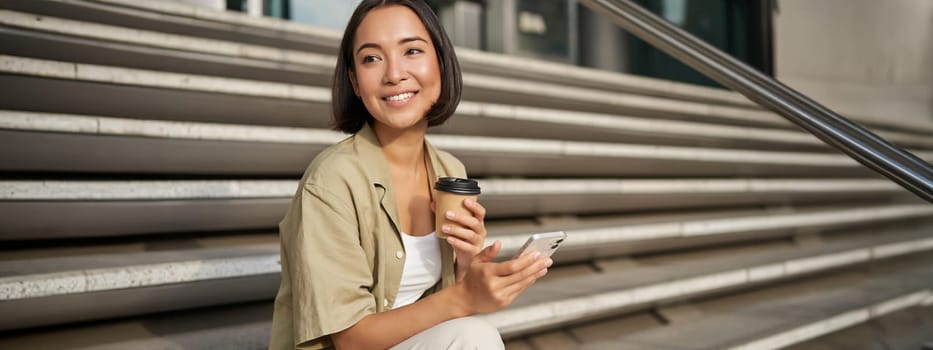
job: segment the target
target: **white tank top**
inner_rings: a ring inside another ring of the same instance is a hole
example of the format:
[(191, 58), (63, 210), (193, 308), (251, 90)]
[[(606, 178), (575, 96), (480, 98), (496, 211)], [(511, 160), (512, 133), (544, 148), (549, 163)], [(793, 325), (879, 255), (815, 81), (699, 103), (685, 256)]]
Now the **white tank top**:
[(434, 232), (424, 236), (413, 236), (403, 233), (401, 235), (406, 254), (399, 290), (392, 308), (398, 308), (415, 302), (423, 295), (425, 291), (432, 287), (441, 279), (442, 265), (440, 246)]

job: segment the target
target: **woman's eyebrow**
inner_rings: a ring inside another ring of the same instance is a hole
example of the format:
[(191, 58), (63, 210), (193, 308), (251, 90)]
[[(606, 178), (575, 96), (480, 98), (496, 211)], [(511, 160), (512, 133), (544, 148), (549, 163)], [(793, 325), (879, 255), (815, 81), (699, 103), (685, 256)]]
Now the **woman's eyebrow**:
[[(411, 37), (406, 37), (399, 40), (398, 44), (403, 44), (415, 41), (421, 41), (427, 44), (427, 40), (424, 39), (418, 36), (413, 36)], [(357, 55), (363, 49), (368, 48), (372, 48), (381, 50), (383, 48), (379, 44), (373, 43), (364, 43), (355, 51)]]
[(356, 54), (360, 54), (358, 53), (363, 49), (367, 48), (371, 48), (380, 49), (381, 51), (381, 46), (377, 44), (373, 43), (365, 43), (361, 45), (360, 46), (356, 51)]
[(416, 36), (411, 36), (413, 37), (407, 37), (400, 40), (399, 39), (399, 44), (402, 44), (415, 41), (421, 41), (426, 43), (428, 42), (424, 39), (420, 37)]

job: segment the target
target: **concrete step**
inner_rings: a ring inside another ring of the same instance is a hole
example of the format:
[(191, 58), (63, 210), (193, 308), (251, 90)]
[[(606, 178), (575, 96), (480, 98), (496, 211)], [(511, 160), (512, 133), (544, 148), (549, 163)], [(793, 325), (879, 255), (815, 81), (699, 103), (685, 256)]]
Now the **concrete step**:
[[(0, 9), (0, 24), (10, 26), (0, 31), (0, 37), (11, 44), (10, 54), (39, 58), (100, 65), (111, 65), (152, 70), (258, 80), (268, 80), (293, 84), (329, 86), (335, 60), (333, 56), (261, 46), (132, 29), (30, 14)], [(680, 134), (667, 141), (675, 144), (716, 145), (726, 146), (734, 143), (703, 139), (709, 132), (727, 139), (738, 138), (745, 142), (744, 147), (822, 147), (823, 143), (810, 135), (796, 130), (776, 130), (649, 119), (603, 114), (479, 103), (464, 101), (458, 117), (445, 127), (439, 128), (441, 132), (463, 132), (493, 136), (509, 136), (584, 139), (593, 141), (612, 140), (624, 137), (630, 142), (641, 139), (645, 133), (655, 134), (659, 131)], [(881, 131), (881, 135), (905, 146), (933, 147), (933, 141), (926, 135)], [(572, 124), (576, 130), (546, 129), (555, 122)], [(605, 127), (638, 128), (627, 132), (612, 132)], [(529, 128), (528, 122), (543, 124), (535, 128)]]
[[(618, 255), (644, 254), (684, 249), (694, 249), (725, 244), (776, 239), (793, 239), (803, 242), (819, 241), (818, 235), (859, 227), (865, 229), (913, 222), (921, 226), (929, 219), (928, 210), (920, 206), (891, 206), (779, 208), (753, 210), (681, 211), (646, 214), (542, 217), (523, 219), (492, 219), (487, 222), (490, 242), (497, 239), (503, 243), (503, 256), (510, 256), (531, 233), (563, 230), (573, 237), (555, 256), (563, 263), (582, 262)], [(70, 239), (13, 241), (7, 240), (0, 252), (0, 261), (5, 261), (97, 255), (115, 255), (183, 250), (263, 246), (279, 244), (276, 229), (250, 231), (233, 231), (181, 233), (160, 235), (131, 235), (109, 236), (104, 239)]]
[[(682, 254), (596, 262), (600, 272), (578, 265), (564, 265), (554, 268), (549, 276), (532, 287), (507, 310), (486, 316), (510, 339), (531, 332), (545, 331), (561, 324), (579, 323), (598, 315), (602, 317), (615, 315), (625, 310), (642, 309), (674, 300), (697, 298), (713, 292), (741, 289), (829, 271), (855, 264), (926, 252), (933, 249), (933, 242), (923, 230), (910, 228), (897, 231), (877, 232), (830, 240), (823, 244), (805, 247), (780, 242), (728, 249), (712, 254)], [(102, 256), (51, 262), (35, 261), (29, 266), (18, 265), (20, 270), (30, 270), (29, 278), (2, 276), (4, 292), (0, 294), (11, 298), (0, 304), (4, 329), (23, 327), (30, 322), (71, 321), (105, 316), (119, 305), (132, 310), (121, 314), (127, 316), (235, 302), (239, 298), (250, 300), (271, 298), (277, 285), (273, 279), (277, 274), (277, 255), (207, 256), (217, 250), (198, 251), (199, 260), (187, 261), (182, 257), (191, 252), (174, 252), (124, 257), (133, 264), (115, 268), (101, 267)], [(137, 341), (164, 341), (189, 332), (191, 324), (199, 324), (203, 341), (224, 343), (233, 348), (241, 348), (236, 343), (254, 344), (268, 334), (269, 311), (254, 313), (232, 305), (224, 311), (230, 313), (229, 323), (218, 324), (209, 311), (204, 315), (189, 311), (192, 318), (182, 315), (177, 327), (168, 327)], [(112, 329), (134, 324), (163, 324), (150, 318), (105, 323), (95, 326), (23, 331), (21, 336), (0, 340), (0, 344), (26, 344), (56, 339), (56, 334), (99, 333), (99, 329)], [(231, 338), (223, 340), (224, 329), (242, 329), (238, 324), (252, 330), (250, 339)], [(126, 340), (121, 332), (92, 340), (102, 345)], [(69, 271), (49, 272), (64, 265)], [(267, 304), (248, 309), (272, 309)], [(238, 272), (255, 278), (231, 276)], [(56, 284), (53, 289), (39, 284)], [(227, 290), (219, 297), (217, 290)], [(263, 281), (257, 279), (263, 276), (270, 278)]]
[(53, 348), (111, 350), (128, 349), (208, 349), (251, 350), (268, 348), (273, 308), (271, 301), (250, 303), (209, 308), (175, 311), (141, 317), (86, 323), (26, 331), (6, 332), (0, 339), (0, 347), (7, 349), (30, 349)]
[[(131, 116), (137, 118), (164, 120), (184, 120), (252, 124), (302, 126), (315, 123), (328, 123), (330, 112), (330, 92), (328, 88), (303, 85), (166, 72), (36, 59), (5, 55), (0, 55), (0, 92), (9, 97), (2, 101), (2, 108), (9, 109), (111, 116)], [(56, 91), (55, 95), (48, 95), (47, 91)]]
[[(514, 58), (504, 55), (472, 50), (464, 48), (457, 48), (458, 56), (465, 70), (484, 74), (542, 81), (567, 85), (597, 88), (603, 90), (627, 92), (649, 95), (673, 97), (680, 99), (733, 105), (746, 107), (755, 105), (738, 94), (718, 89), (609, 72), (526, 58)], [(210, 10), (183, 4), (145, 4), (117, 0), (96, 2), (118, 7), (122, 10), (131, 9), (158, 13), (162, 15), (201, 19), (206, 21), (224, 23), (258, 30), (262, 29), (271, 30), (281, 28), (286, 31), (300, 33), (300, 38), (312, 38), (317, 41), (331, 41), (332, 52), (336, 52), (342, 32), (334, 30), (304, 25), (292, 22), (284, 22), (271, 18), (252, 18), (236, 12)], [(234, 37), (228, 36), (219, 38), (224, 41)]]
[[(235, 95), (264, 102), (256, 111), (270, 113), (279, 105), (304, 104), (310, 110), (285, 110), (269, 116), (264, 124), (282, 120), (273, 125), (296, 126), (315, 126), (300, 122), (300, 117), (319, 116), (320, 122), (326, 123), (329, 115), (330, 89), (325, 86), (313, 86), (306, 83), (286, 83), (263, 79), (248, 79), (181, 72), (121, 67), (112, 65), (75, 62), (67, 56), (52, 60), (9, 55), (0, 55), (0, 81), (5, 85), (15, 84), (18, 89), (5, 89), (4, 93), (17, 99), (3, 102), (3, 108), (51, 112), (111, 115), (133, 115), (141, 118), (170, 120), (170, 115), (185, 115), (193, 121), (220, 121), (219, 114), (224, 111), (228, 122), (248, 123), (263, 114), (248, 114), (221, 103), (223, 99), (218, 94)], [(463, 73), (463, 99), (472, 101), (607, 114), (627, 114), (660, 118), (723, 123), (729, 125), (757, 125), (786, 129), (791, 127), (785, 120), (768, 112), (629, 94), (488, 76), (470, 73)], [(112, 91), (108, 97), (131, 99), (140, 104), (147, 99), (164, 104), (169, 102), (168, 98), (185, 98), (171, 103), (201, 103), (206, 116), (196, 113), (169, 113), (135, 108), (131, 105), (109, 104), (82, 107), (78, 102), (99, 101), (98, 91)], [(91, 90), (70, 98), (56, 98), (51, 105), (40, 87), (53, 87), (59, 91), (78, 94), (81, 90)], [(252, 67), (240, 67), (246, 71)], [(209, 62), (205, 64), (230, 62)]]
[(150, 2), (146, 4), (115, 3), (74, 0), (44, 0), (24, 2), (15, 0), (1, 0), (0, 7), (17, 11), (109, 25), (175, 34), (261, 45), (328, 54), (335, 54), (342, 33), (322, 28), (316, 28), (292, 22), (266, 17), (255, 17), (229, 12), (165, 1)]
[[(206, 123), (176, 122), (5, 111), (0, 116), (2, 144), (16, 146), (19, 152), (8, 151), (1, 156), (12, 161), (0, 163), (1, 170), (18, 171), (96, 172), (200, 174), (299, 175), (318, 151), (347, 136), (328, 130), (263, 127)], [(826, 153), (707, 148), (619, 143), (550, 140), (460, 135), (429, 135), (431, 142), (461, 159), (474, 176), (639, 176), (735, 176), (750, 175), (785, 176), (802, 175), (822, 177), (835, 176), (871, 176), (871, 172), (846, 156)], [(933, 159), (933, 151), (914, 151), (920, 158)]]
[(35, 259), (66, 258), (75, 258), (91, 256), (115, 256), (161, 252), (183, 251), (205, 249), (223, 249), (273, 246), (279, 244), (278, 230), (257, 230), (255, 231), (225, 231), (216, 233), (202, 232), (187, 234), (148, 236), (119, 236), (102, 239), (70, 239), (35, 241), (5, 241), (0, 252), (0, 262), (11, 261), (19, 261), (23, 262)]
[[(871, 271), (791, 283), (721, 299), (690, 304), (691, 309), (701, 315), (673, 321), (665, 327), (621, 336), (614, 340), (585, 344), (578, 348), (588, 350), (607, 349), (778, 349), (874, 319), (899, 310), (933, 304), (933, 271), (928, 264), (932, 261), (928, 255), (922, 259), (911, 259), (912, 264), (899, 264), (898, 270), (886, 269), (885, 273)], [(663, 307), (659, 312), (664, 315)]]
[[(68, 181), (44, 180), (32, 181), (0, 180), (0, 219), (8, 224), (0, 228), (0, 240), (10, 240), (117, 236), (139, 234), (266, 229), (275, 228), (296, 189), (295, 180), (234, 180)], [(548, 180), (482, 179), (484, 193), (481, 200), (487, 208), (490, 219), (607, 213), (643, 212), (649, 209), (711, 209), (775, 205), (786, 206), (786, 213), (764, 213), (764, 219), (743, 224), (726, 220), (716, 227), (774, 224), (779, 216), (788, 222), (806, 222), (804, 202), (821, 203), (845, 201), (872, 209), (840, 208), (842, 212), (813, 219), (835, 223), (856, 222), (866, 219), (896, 218), (929, 215), (932, 209), (911, 201), (900, 204), (884, 204), (896, 198), (908, 199), (897, 186), (882, 180), (832, 179), (793, 179), (615, 180), (594, 180), (554, 179)], [(681, 231), (669, 231), (678, 236)]]
[[(733, 147), (752, 148), (828, 150), (826, 146), (816, 138), (798, 130), (791, 130), (714, 124), (695, 121), (679, 121), (601, 113), (592, 113), (561, 109), (551, 109), (482, 102), (462, 101), (454, 118), (443, 126), (435, 128), (435, 132), (481, 135), (595, 141), (613, 141), (624, 140), (629, 143), (653, 143), (710, 147)], [(166, 103), (147, 109), (135, 108), (131, 105), (109, 102), (91, 106), (81, 105), (77, 98), (64, 96), (51, 100), (46, 96), (30, 96), (44, 84), (75, 89), (84, 84), (57, 80), (47, 81), (39, 80), (34, 76), (9, 76), (4, 78), (20, 84), (23, 91), (9, 91), (21, 97), (18, 101), (6, 101), (6, 108), (52, 112), (83, 113), (166, 120), (195, 121), (326, 128), (330, 127), (325, 107), (314, 107), (319, 116), (299, 115), (289, 105), (306, 103), (310, 105), (328, 102), (329, 97), (324, 101), (266, 100), (264, 104), (267, 110), (260, 110), (261, 105), (242, 112), (221, 103), (223, 96), (202, 96), (210, 101), (217, 100), (214, 104), (193, 109), (187, 113), (169, 114), (165, 110), (174, 111), (177, 107)], [(881, 134), (900, 144), (933, 149), (933, 142), (925, 135), (887, 132)], [(146, 99), (135, 95), (149, 90), (127, 85), (128, 91), (119, 92), (136, 101)], [(152, 53), (139, 54), (157, 64), (176, 61), (170, 58), (151, 59)], [(72, 61), (78, 49), (62, 49), (66, 58)], [(282, 73), (289, 77), (300, 77), (307, 68)], [(177, 64), (193, 70), (199, 65), (188, 60)], [(201, 66), (215, 68), (225, 66), (220, 62), (207, 62)], [(102, 48), (89, 49), (89, 55), (101, 57)], [(207, 94), (212, 92), (210, 86), (205, 85), (194, 89)], [(149, 98), (154, 99), (163, 94), (174, 96), (171, 91), (160, 91)], [(230, 67), (233, 72), (248, 72), (248, 67)], [(188, 74), (175, 71), (165, 76), (166, 81), (179, 74)], [(293, 84), (313, 86), (299, 78)], [(50, 43), (41, 47), (62, 48), (60, 44)], [(94, 86), (93, 88), (112, 90), (115, 86)], [(255, 75), (241, 75), (236, 78), (256, 79)], [(22, 45), (24, 52), (34, 52), (29, 45)], [(129, 54), (122, 52), (115, 55), (124, 60)], [(271, 107), (281, 105), (287, 108), (283, 112)], [(177, 89), (188, 89), (187, 85), (177, 84)], [(24, 62), (62, 62), (58, 61), (30, 61), (16, 60)], [(145, 71), (159, 76), (158, 71)], [(207, 70), (202, 70), (207, 73), (223, 73)]]
[[(498, 137), (538, 138), (577, 141), (618, 142), (714, 148), (739, 148), (744, 149), (830, 151), (823, 142), (811, 135), (797, 130), (790, 130), (715, 124), (707, 122), (696, 122), (637, 117), (616, 114), (596, 113), (477, 102), (462, 101), (454, 117), (442, 125), (431, 130), (436, 133), (480, 135)], [(933, 148), (933, 137), (928, 133), (912, 133), (876, 130), (878, 135), (902, 147), (918, 150), (928, 150)]]
[[(519, 348), (520, 344), (534, 344), (541, 350), (568, 348), (593, 350), (600, 349), (648, 349), (671, 350), (702, 349), (783, 349), (826, 334), (853, 332), (839, 330), (849, 327), (857, 327), (902, 313), (912, 314), (929, 313), (933, 300), (933, 270), (929, 253), (916, 256), (873, 263), (871, 267), (845, 270), (832, 274), (800, 279), (743, 292), (656, 307), (653, 312), (658, 322), (650, 326), (632, 316), (628, 320), (613, 319), (557, 332), (535, 335), (511, 342), (507, 348)], [(920, 349), (925, 328), (928, 337), (931, 318), (927, 317), (927, 322), (914, 318), (913, 322), (899, 322), (897, 342), (888, 343), (898, 349)], [(877, 347), (884, 334), (870, 330), (843, 342), (836, 342), (832, 348), (865, 349)], [(554, 340), (563, 340), (562, 346), (554, 346)], [(543, 343), (546, 338), (551, 344)]]
[(0, 264), (0, 289), (3, 300), (0, 304), (4, 316), (0, 317), (0, 329), (7, 330), (99, 319), (131, 316), (156, 312), (271, 299), (278, 288), (280, 264), (277, 244), (238, 247), (106, 255), (98, 255), (6, 261)]
[(777, 283), (811, 274), (902, 255), (909, 250), (918, 254), (933, 249), (928, 227), (924, 229), (906, 228), (907, 232), (880, 234), (859, 239), (837, 241), (814, 245), (782, 245), (777, 243), (749, 248), (725, 248), (717, 250), (709, 249), (691, 254), (682, 253), (652, 258), (596, 261), (599, 271), (588, 274), (575, 273), (570, 276), (542, 280), (531, 287), (507, 309), (487, 316), (507, 338), (550, 330), (587, 321), (620, 315), (626, 312), (733, 290), (750, 288), (765, 283)]
[[(734, 147), (781, 150), (813, 150), (828, 151), (827, 147), (813, 136), (799, 131), (720, 125), (697, 122), (685, 122), (563, 110), (463, 101), (454, 117), (443, 126), (432, 129), (436, 133), (590, 141), (604, 141), (609, 142), (623, 140), (627, 143), (643, 143), (723, 148)], [(178, 114), (161, 120), (200, 121), (290, 126), (291, 122), (301, 126), (329, 128), (329, 118), (309, 117), (300, 120), (283, 114), (280, 118), (270, 118), (258, 110), (250, 117), (242, 112), (220, 113), (208, 113), (204, 115)], [(901, 133), (887, 133), (893, 142), (924, 148), (933, 148), (933, 142), (927, 137)], [(102, 113), (133, 117), (167, 117), (165, 112), (157, 110), (140, 111), (104, 110), (105, 106), (91, 108)], [(22, 111), (4, 111), (4, 118), (41, 118), (42, 113)], [(71, 103), (66, 101), (60, 106), (48, 102), (42, 109), (53, 110), (71, 110)], [(38, 106), (14, 106), (29, 109)], [(54, 85), (61, 81), (50, 81)], [(57, 114), (47, 113), (50, 117)]]
[(170, 72), (217, 76), (319, 86), (329, 86), (336, 62), (335, 55), (307, 51), (289, 50), (234, 41), (226, 41), (100, 24), (10, 10), (0, 10), (0, 38), (11, 45), (5, 54), (34, 58)]
[[(195, 36), (205, 39), (244, 43), (284, 49), (317, 52), (330, 55), (335, 54), (342, 33), (334, 30), (316, 27), (265, 17), (252, 17), (233, 12), (219, 11), (182, 4), (166, 3), (100, 2), (78, 1), (38, 1), (31, 3), (19, 3), (7, 1), (0, 3), (5, 8), (28, 13), (95, 23), (184, 36)], [(677, 96), (682, 99), (742, 106), (754, 106), (751, 102), (737, 94), (717, 89), (576, 67), (530, 59), (513, 59), (502, 55), (458, 48), (458, 55), (465, 70), (498, 76), (506, 76), (524, 79), (541, 80), (555, 83), (659, 96)]]
[(933, 349), (933, 335), (930, 331), (933, 327), (933, 300), (928, 300), (921, 306), (917, 306), (890, 312), (862, 323), (789, 346), (783, 349), (788, 350), (810, 350), (839, 348), (858, 349), (919, 349), (926, 350)]
[[(29, 3), (10, 1), (0, 2), (0, 6), (19, 11), (144, 30), (289, 49), (334, 54), (341, 35), (338, 31), (314, 27), (267, 17), (253, 17), (238, 13), (169, 2), (141, 3), (124, 0), (103, 0), (99, 1), (38, 1)], [(460, 48), (458, 54), (462, 65), (468, 72), (582, 87), (727, 105), (755, 109), (759, 108), (742, 96), (728, 91), (661, 80), (633, 76), (522, 58), (517, 58)], [(916, 131), (933, 132), (933, 124), (921, 122), (883, 121), (876, 118), (862, 118), (867, 122), (894, 127), (904, 131)]]
[[(657, 117), (643, 118), (614, 114), (582, 112), (563, 109), (573, 105), (558, 103), (551, 109), (533, 107), (463, 101), (456, 116), (449, 124), (436, 129), (442, 133), (462, 133), (492, 136), (511, 136), (596, 141), (612, 141), (624, 138), (627, 142), (722, 147), (826, 150), (825, 145), (814, 137), (798, 130), (719, 125), (695, 121), (703, 118), (691, 117), (689, 121), (664, 120)], [(303, 61), (329, 61), (313, 67), (298, 67), (284, 71), (289, 64), (256, 61), (251, 65), (238, 64), (250, 58), (238, 58), (236, 63), (225, 63), (218, 60), (195, 60), (175, 50), (167, 50), (168, 54), (184, 58), (163, 55), (158, 60), (148, 47), (144, 52), (136, 53), (139, 62), (152, 62), (147, 65), (132, 65), (154, 80), (162, 79), (164, 88), (210, 93), (219, 76), (203, 74), (246, 73), (242, 74), (225, 74), (223, 78), (236, 79), (242, 86), (252, 80), (265, 87), (282, 84), (281, 91), (291, 90), (293, 86), (328, 85), (330, 72), (314, 77), (306, 76), (308, 72), (331, 69), (330, 59), (314, 56)], [(164, 104), (158, 109), (132, 109), (130, 105), (103, 104), (91, 106), (77, 106), (74, 98), (50, 102), (43, 95), (24, 87), (40, 88), (43, 83), (27, 74), (41, 74), (41, 67), (53, 67), (57, 61), (10, 56), (9, 64), (35, 64), (40, 67), (32, 70), (8, 69), (12, 73), (27, 73), (26, 77), (3, 77), (23, 86), (9, 93), (22, 95), (7, 103), (6, 108), (60, 112), (79, 110), (90, 113), (150, 118), (294, 126), (329, 127), (329, 118), (303, 118), (292, 114), (298, 111), (256, 110), (240, 111), (227, 105), (220, 105), (222, 97), (203, 97), (218, 102), (213, 107), (203, 106), (205, 114), (180, 113), (171, 115), (160, 109), (174, 110)], [(18, 44), (22, 55), (35, 55), (34, 46), (49, 47), (60, 53), (52, 58), (85, 64), (105, 70), (134, 56), (130, 51), (113, 52), (111, 59), (107, 59), (107, 48), (72, 48), (62, 43)], [(203, 44), (189, 43), (181, 39), (176, 45), (184, 47), (205, 47), (220, 46), (222, 52), (257, 52), (257, 56), (291, 56), (310, 55), (301, 52), (265, 53), (259, 48), (238, 48), (236, 43)], [(882, 135), (901, 145), (933, 149), (933, 142), (927, 135), (882, 131)], [(661, 114), (683, 116), (688, 112), (673, 101), (656, 100), (645, 103), (643, 108), (676, 108)], [(501, 82), (491, 85), (493, 100), (512, 104), (519, 100), (511, 98), (501, 99), (503, 92), (496, 90), (514, 83)], [(289, 100), (274, 102), (289, 105), (296, 103), (325, 104), (330, 100), (293, 98), (286, 96), (272, 96)], [(642, 105), (642, 99), (617, 96), (609, 98), (627, 105), (626, 100)], [(74, 82), (46, 81), (51, 85), (76, 88)], [(270, 83), (269, 79), (277, 75), (290, 78), (286, 83)], [(596, 91), (578, 93), (564, 89), (567, 94), (574, 94), (590, 98)], [(328, 106), (318, 106), (313, 109), (321, 115), (330, 115), (323, 110)], [(195, 81), (176, 85), (170, 82), (188, 79), (187, 74)], [(173, 42), (153, 34), (152, 42)], [(146, 90), (129, 89), (128, 98)], [(81, 51), (94, 60), (80, 60)], [(12, 12), (19, 18), (29, 15)], [(242, 90), (237, 93), (252, 95), (249, 91)], [(170, 73), (153, 69), (172, 69)], [(113, 87), (96, 86), (105, 90)], [(134, 36), (135, 32), (120, 36)], [(530, 97), (536, 92), (526, 91)], [(144, 97), (133, 97), (136, 102)], [(516, 85), (510, 88), (526, 89)], [(256, 69), (263, 71), (252, 73)]]

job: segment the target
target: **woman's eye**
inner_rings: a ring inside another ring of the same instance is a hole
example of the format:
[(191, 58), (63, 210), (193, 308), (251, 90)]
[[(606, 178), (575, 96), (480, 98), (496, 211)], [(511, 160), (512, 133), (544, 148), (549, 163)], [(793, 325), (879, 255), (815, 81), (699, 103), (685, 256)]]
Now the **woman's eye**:
[(362, 58), (361, 62), (364, 63), (368, 63), (375, 62), (379, 60), (379, 57), (370, 55)]
[(406, 52), (406, 55), (413, 55), (418, 54), (423, 52), (422, 50), (414, 48), (410, 49), (409, 48)]

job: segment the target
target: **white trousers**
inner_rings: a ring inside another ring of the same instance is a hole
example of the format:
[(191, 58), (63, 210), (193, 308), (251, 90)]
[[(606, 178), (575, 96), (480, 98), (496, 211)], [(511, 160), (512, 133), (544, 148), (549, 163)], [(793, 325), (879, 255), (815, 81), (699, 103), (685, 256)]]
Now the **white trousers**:
[(501, 336), (494, 326), (481, 318), (472, 316), (449, 320), (419, 333), (394, 346), (389, 350), (433, 350), (437, 349), (460, 350), (503, 350), (504, 346)]

